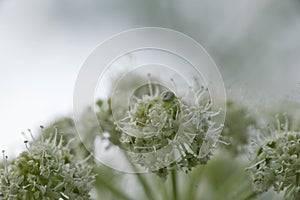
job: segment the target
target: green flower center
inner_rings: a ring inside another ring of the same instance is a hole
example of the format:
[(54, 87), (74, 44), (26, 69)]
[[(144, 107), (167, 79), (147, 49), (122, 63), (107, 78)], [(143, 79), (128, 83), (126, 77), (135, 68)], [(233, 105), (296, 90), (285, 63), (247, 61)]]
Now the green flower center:
[(130, 118), (130, 127), (138, 131), (139, 136), (144, 137), (152, 137), (154, 136), (162, 138), (163, 137), (168, 137), (172, 135), (174, 136), (178, 130), (179, 126), (180, 106), (179, 108), (180, 103), (173, 92), (169, 91), (165, 91), (160, 94), (156, 94), (152, 96), (148, 95), (143, 95), (132, 107), (129, 112)]

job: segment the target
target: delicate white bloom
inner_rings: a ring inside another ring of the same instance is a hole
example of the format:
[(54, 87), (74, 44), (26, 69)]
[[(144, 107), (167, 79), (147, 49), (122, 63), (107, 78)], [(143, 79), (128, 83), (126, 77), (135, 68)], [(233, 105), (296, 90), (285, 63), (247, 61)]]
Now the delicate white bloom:
[[(62, 138), (57, 143), (57, 132), (52, 136), (44, 140), (42, 136), (42, 141), (34, 140), (29, 144), (25, 141), (28, 151), (23, 152), (14, 160), (9, 165), (5, 163), (5, 168), (0, 170), (0, 180), (1, 194), (4, 199), (22, 199), (26, 200), (37, 199), (49, 200), (56, 199), (79, 199), (83, 200), (90, 199), (89, 193), (92, 188), (96, 177), (91, 173), (92, 168), (84, 165), (76, 160), (76, 159), (70, 152), (69, 146), (62, 145)], [(8, 158), (4, 157), (6, 163)]]
[(272, 187), (273, 187), (276, 192), (285, 191), (285, 196), (284, 196), (286, 200), (295, 200), (300, 198), (300, 132), (289, 131), (287, 122), (281, 125), (278, 119), (278, 126), (277, 130), (269, 129), (270, 137), (264, 139), (259, 145), (257, 149), (256, 156), (252, 166), (248, 169), (252, 171), (254, 177), (253, 182), (256, 192), (261, 193), (266, 191)]
[(197, 89), (192, 87), (187, 92), (186, 96), (179, 97), (175, 91), (172, 91), (150, 82), (147, 87), (149, 88), (148, 93), (134, 97), (124, 118), (117, 122), (118, 127), (117, 130), (121, 132), (121, 142), (129, 153), (133, 161), (143, 166), (151, 171), (156, 171), (160, 169), (176, 165), (183, 170), (187, 171), (200, 164), (205, 164), (208, 160), (218, 140), (222, 126), (216, 127), (212, 118), (220, 113), (211, 110), (212, 104), (210, 99), (206, 97), (208, 90), (203, 87)]

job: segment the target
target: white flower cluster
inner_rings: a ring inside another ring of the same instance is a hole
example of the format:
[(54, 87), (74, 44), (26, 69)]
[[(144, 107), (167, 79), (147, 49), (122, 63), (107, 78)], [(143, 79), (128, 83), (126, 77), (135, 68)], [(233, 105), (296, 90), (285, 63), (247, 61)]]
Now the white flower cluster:
[(136, 101), (131, 105), (129, 110), (124, 118), (116, 124), (122, 125), (116, 129), (121, 132), (121, 142), (127, 149), (134, 162), (146, 167), (150, 171), (158, 171), (167, 167), (179, 168), (187, 172), (200, 164), (205, 164), (208, 160), (218, 140), (219, 133), (222, 127), (216, 127), (213, 119), (218, 113), (211, 110), (212, 103), (209, 98), (204, 98), (203, 94), (207, 92), (207, 89), (203, 87), (197, 90), (190, 88), (191, 91), (187, 92), (192, 96), (184, 99), (176, 96), (175, 92), (168, 90), (160, 91), (159, 87), (149, 85), (149, 88), (155, 87), (154, 94), (150, 91), (139, 98), (135, 97)]
[(262, 193), (273, 187), (275, 191), (279, 192), (281, 191), (285, 191), (284, 199), (289, 200), (293, 200), (300, 199), (300, 132), (288, 131), (287, 124), (284, 128), (280, 127), (276, 130), (271, 130), (272, 138), (268, 138), (263, 144), (261, 144), (256, 153), (255, 164), (249, 168), (252, 172), (254, 177), (253, 184), (254, 182), (254, 187), (257, 193)]
[(90, 166), (86, 166), (76, 160), (76, 159), (70, 152), (68, 145), (62, 145), (62, 138), (57, 144), (57, 131), (53, 136), (44, 140), (40, 141), (35, 140), (31, 142), (25, 141), (26, 146), (28, 150), (22, 153), (14, 160), (9, 165), (7, 162), (7, 157), (5, 157), (3, 152), (5, 163), (4, 169), (0, 169), (0, 186), (1, 190), (0, 199), (22, 199), (27, 200), (40, 199), (44, 200), (61, 199), (72, 199), (85, 200), (90, 199), (89, 193), (92, 188), (96, 177), (91, 173), (92, 168)]
[(139, 98), (128, 113), (128, 117), (126, 121), (125, 126), (122, 130), (135, 134), (139, 137), (147, 138), (148, 137), (153, 137), (166, 138), (172, 135), (176, 134), (180, 123), (179, 119), (180, 109), (179, 104), (180, 106), (179, 100), (176, 98), (174, 93), (170, 91), (167, 91), (161, 94), (156, 93), (152, 96), (144, 95), (140, 100)]

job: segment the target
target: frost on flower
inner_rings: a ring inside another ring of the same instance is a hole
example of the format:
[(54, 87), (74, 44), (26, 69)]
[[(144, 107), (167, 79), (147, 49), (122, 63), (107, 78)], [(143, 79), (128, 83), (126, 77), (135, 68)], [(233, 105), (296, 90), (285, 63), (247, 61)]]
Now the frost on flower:
[(4, 167), (5, 168), (0, 170), (0, 189), (0, 198), (7, 199), (22, 199), (26, 200), (37, 199), (49, 200), (56, 199), (90, 199), (89, 193), (92, 188), (95, 177), (91, 172), (92, 168), (77, 161), (75, 157), (70, 152), (68, 145), (64, 146), (61, 138), (57, 143), (57, 132), (50, 137), (45, 139), (42, 136), (42, 141), (34, 140), (32, 142), (24, 141), (28, 150), (22, 153), (15, 159), (11, 163), (7, 164), (7, 159), (3, 151)]
[(266, 191), (272, 187), (276, 192), (284, 191), (285, 193), (284, 199), (289, 200), (293, 200), (300, 199), (300, 133), (293, 131), (289, 131), (287, 122), (281, 125), (278, 119), (278, 125), (277, 130), (270, 130), (269, 132), (271, 136), (270, 138), (265, 138), (262, 143), (258, 146), (254, 163), (256, 163), (248, 169), (253, 172), (253, 181), (254, 187), (257, 193), (261, 193)]
[(154, 171), (158, 174), (165, 174), (166, 170), (172, 168), (180, 169), (186, 172), (201, 164), (206, 164), (218, 140), (222, 125), (217, 126), (213, 118), (220, 113), (212, 110), (212, 103), (209, 94), (208, 89), (204, 87), (194, 87), (190, 86), (189, 90), (185, 91), (185, 95), (179, 96), (176, 88), (174, 91), (156, 83), (149, 83), (140, 87), (131, 97), (128, 110), (124, 112), (123, 118), (114, 122), (116, 129), (120, 134), (120, 146), (127, 152), (132, 161), (144, 167), (150, 171)]

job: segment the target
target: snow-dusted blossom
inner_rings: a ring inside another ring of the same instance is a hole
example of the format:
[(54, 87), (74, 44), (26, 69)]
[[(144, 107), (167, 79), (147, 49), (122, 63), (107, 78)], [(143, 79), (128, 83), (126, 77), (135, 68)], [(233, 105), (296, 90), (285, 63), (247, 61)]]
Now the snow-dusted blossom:
[(4, 169), (0, 169), (0, 179), (1, 197), (4, 199), (22, 199), (27, 200), (40, 199), (44, 200), (61, 199), (74, 199), (83, 200), (90, 199), (89, 193), (92, 188), (96, 177), (91, 173), (92, 168), (76, 160), (76, 159), (70, 152), (68, 145), (64, 146), (61, 138), (57, 143), (57, 132), (50, 137), (45, 139), (42, 136), (42, 141), (34, 140), (31, 142), (25, 141), (25, 144), (28, 150), (23, 152), (9, 164), (7, 162), (7, 157), (3, 154), (5, 163)]

